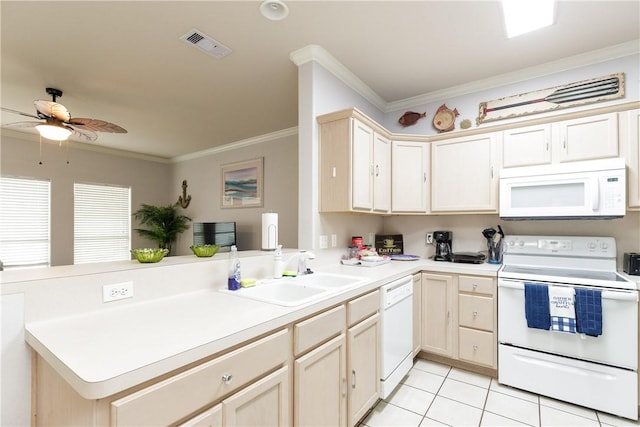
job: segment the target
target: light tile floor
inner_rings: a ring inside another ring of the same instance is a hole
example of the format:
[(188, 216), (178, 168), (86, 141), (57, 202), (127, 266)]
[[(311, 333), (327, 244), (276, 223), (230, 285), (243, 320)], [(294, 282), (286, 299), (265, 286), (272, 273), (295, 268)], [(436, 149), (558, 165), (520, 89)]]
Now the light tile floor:
[(498, 384), (496, 379), (425, 360), (417, 359), (412, 369), (398, 388), (385, 400), (381, 400), (360, 425), (370, 427), (404, 426), (549, 426), (640, 426), (637, 422), (603, 413)]

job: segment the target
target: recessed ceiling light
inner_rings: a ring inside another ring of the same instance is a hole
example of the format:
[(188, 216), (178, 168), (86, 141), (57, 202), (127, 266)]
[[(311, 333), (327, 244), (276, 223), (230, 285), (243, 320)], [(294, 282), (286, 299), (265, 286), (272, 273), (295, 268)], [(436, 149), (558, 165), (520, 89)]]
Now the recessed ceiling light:
[(277, 21), (286, 18), (289, 12), (288, 6), (284, 2), (280, 0), (266, 0), (261, 3), (260, 10), (261, 14), (266, 18), (270, 20)]
[(509, 38), (515, 37), (553, 24), (555, 19), (555, 0), (502, 0), (502, 5), (507, 36)]

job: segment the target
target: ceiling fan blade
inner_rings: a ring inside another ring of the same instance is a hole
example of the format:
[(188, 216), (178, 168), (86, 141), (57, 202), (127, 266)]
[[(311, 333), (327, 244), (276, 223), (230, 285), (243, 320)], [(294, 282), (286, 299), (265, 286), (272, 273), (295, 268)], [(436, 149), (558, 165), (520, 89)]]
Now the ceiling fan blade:
[(44, 122), (23, 121), (21, 122), (17, 122), (9, 123), (5, 125), (3, 125), (3, 127), (10, 128), (26, 128), (33, 127), (44, 124)]
[(37, 100), (33, 102), (37, 111), (46, 117), (54, 117), (62, 121), (67, 122), (70, 118), (70, 113), (64, 105), (55, 102), (44, 100)]
[(73, 131), (72, 132), (72, 138), (80, 140), (92, 142), (96, 140), (98, 136), (94, 131), (82, 128), (71, 126), (64, 126)]
[(16, 110), (0, 107), (1, 110), (4, 111), (20, 115), (34, 118), (39, 119), (40, 117), (30, 114), (26, 113)]
[(115, 124), (101, 120), (96, 119), (82, 118), (73, 118), (68, 121), (69, 124), (74, 125), (81, 126), (81, 129), (86, 130), (97, 132), (122, 133), (127, 133), (127, 130)]

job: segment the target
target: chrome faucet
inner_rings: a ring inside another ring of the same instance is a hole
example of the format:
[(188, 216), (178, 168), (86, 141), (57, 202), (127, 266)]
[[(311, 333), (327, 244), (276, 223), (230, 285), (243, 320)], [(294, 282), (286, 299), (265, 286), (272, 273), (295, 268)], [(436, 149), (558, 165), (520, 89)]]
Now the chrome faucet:
[(285, 263), (285, 270), (289, 268), (287, 268), (291, 263), (292, 261), (297, 260), (297, 274), (300, 275), (314, 273), (306, 266), (306, 261), (309, 259), (315, 259), (315, 254), (312, 252), (304, 250), (300, 250), (299, 252), (291, 256)]

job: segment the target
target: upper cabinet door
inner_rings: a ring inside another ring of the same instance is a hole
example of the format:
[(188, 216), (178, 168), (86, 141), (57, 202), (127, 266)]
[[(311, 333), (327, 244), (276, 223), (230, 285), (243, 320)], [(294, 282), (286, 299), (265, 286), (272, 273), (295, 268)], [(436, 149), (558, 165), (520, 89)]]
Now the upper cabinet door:
[(551, 124), (541, 124), (543, 125), (531, 126), (507, 130), (503, 134), (503, 167), (507, 168), (510, 167), (547, 164), (551, 162)]
[(371, 210), (373, 207), (373, 147), (374, 133), (372, 129), (358, 120), (352, 118), (352, 205), (353, 209), (360, 209)]
[(373, 187), (374, 191), (373, 202), (373, 210), (378, 212), (385, 213), (389, 212), (391, 207), (391, 141), (387, 138), (380, 134), (374, 132), (373, 165)]
[(450, 139), (431, 143), (432, 164), (431, 207), (432, 212), (497, 212), (498, 208), (497, 198), (498, 172), (496, 167), (499, 163), (498, 147), (503, 133), (493, 133)]
[(392, 186), (392, 213), (427, 213), (429, 209), (429, 194), (430, 176), (429, 167), (430, 145), (424, 142), (400, 141), (392, 141), (392, 176), (391, 180)]
[(558, 122), (553, 124), (552, 128), (555, 133), (554, 138), (557, 142), (558, 156), (558, 162), (564, 162), (597, 159), (611, 157), (618, 157), (619, 153), (618, 142), (618, 129), (617, 112), (600, 115)]
[(620, 151), (625, 158), (627, 163), (628, 195), (628, 207), (637, 210), (640, 208), (640, 109), (637, 109), (619, 113), (620, 125)]

